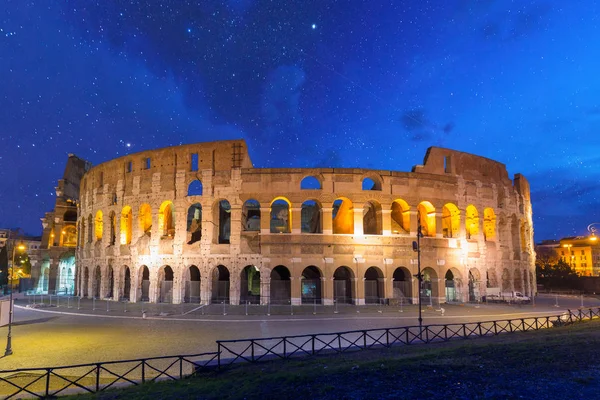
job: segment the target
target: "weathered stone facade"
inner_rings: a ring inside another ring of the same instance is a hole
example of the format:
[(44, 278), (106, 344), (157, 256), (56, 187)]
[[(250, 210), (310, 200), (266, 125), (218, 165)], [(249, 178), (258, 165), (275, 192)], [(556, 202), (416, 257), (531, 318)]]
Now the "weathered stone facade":
[(401, 298), (411, 301), (417, 297), (417, 256), (412, 247), (420, 222), (424, 236), (421, 240), (421, 266), (425, 279), (422, 293), (437, 302), (479, 300), (490, 286), (532, 294), (535, 287), (532, 216), (528, 181), (518, 173), (511, 182), (503, 164), (482, 157), (442, 148), (429, 148), (423, 165), (415, 166), (412, 172), (327, 168), (253, 169), (244, 140), (185, 145), (143, 152), (116, 159), (91, 168), (82, 179), (78, 227), (77, 270), (79, 295), (88, 297), (171, 302), (282, 303), (286, 304), (347, 302), (357, 304)]

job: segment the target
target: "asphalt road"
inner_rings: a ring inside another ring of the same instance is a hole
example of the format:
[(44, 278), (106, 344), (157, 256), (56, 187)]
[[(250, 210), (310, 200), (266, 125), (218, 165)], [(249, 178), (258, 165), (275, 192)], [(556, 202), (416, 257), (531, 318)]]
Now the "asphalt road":
[[(227, 307), (227, 315), (217, 315), (220, 308), (212, 310), (216, 315), (202, 315), (200, 310), (177, 308), (168, 309), (155, 305), (145, 306), (146, 318), (142, 318), (141, 305), (130, 305), (126, 313), (123, 306), (118, 303), (109, 303), (110, 311), (106, 311), (105, 306), (93, 310), (90, 303), (84, 303), (81, 309), (54, 306), (37, 309), (26, 308), (28, 300), (21, 300), (16, 303), (12, 336), (13, 355), (0, 358), (0, 370), (67, 365), (102, 361), (132, 359), (164, 355), (189, 354), (215, 351), (217, 339), (255, 338), (379, 328), (417, 325), (418, 310), (416, 306), (393, 307), (368, 307), (340, 306), (337, 310), (332, 307), (318, 307), (316, 316), (312, 314), (313, 307), (297, 308), (292, 316), (286, 309), (280, 309), (280, 315), (265, 316), (266, 307), (258, 307), (250, 310), (251, 315), (245, 316), (245, 306)], [(559, 307), (555, 307), (558, 298), (551, 296), (541, 296), (536, 299), (536, 304), (522, 305), (487, 304), (475, 305), (443, 305), (444, 316), (440, 309), (424, 307), (423, 318), (425, 325), (509, 319), (540, 315), (557, 315), (568, 309), (578, 309), (582, 300), (578, 297), (558, 297)], [(600, 300), (593, 298), (584, 298), (584, 307), (600, 307)], [(8, 327), (1, 327), (0, 337), (6, 337)]]

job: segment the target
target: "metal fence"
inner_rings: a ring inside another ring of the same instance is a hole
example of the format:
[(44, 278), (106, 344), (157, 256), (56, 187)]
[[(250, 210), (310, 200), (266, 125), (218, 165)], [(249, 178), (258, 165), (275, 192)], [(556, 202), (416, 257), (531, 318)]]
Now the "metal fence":
[(505, 333), (535, 331), (561, 325), (600, 318), (600, 308), (583, 310), (568, 311), (560, 315), (468, 323), (388, 328), (265, 338), (217, 341), (217, 352), (104, 362), (55, 367), (17, 369), (0, 371), (0, 397), (7, 399), (29, 397), (45, 398), (68, 394), (73, 391), (94, 393), (117, 387), (133, 385), (160, 380), (177, 380), (209, 368), (219, 368), (241, 362), (257, 362), (272, 359), (286, 359), (332, 353), (341, 353), (386, 347), (430, 343), (497, 335)]

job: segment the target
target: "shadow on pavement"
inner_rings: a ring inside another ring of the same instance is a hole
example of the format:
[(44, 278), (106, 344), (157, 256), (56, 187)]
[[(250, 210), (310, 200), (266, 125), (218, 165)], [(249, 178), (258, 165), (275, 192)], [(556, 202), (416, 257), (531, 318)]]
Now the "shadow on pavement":
[(12, 324), (13, 326), (28, 325), (42, 323), (46, 322), (60, 318), (60, 316), (54, 316), (50, 317), (40, 318), (27, 320), (14, 322)]

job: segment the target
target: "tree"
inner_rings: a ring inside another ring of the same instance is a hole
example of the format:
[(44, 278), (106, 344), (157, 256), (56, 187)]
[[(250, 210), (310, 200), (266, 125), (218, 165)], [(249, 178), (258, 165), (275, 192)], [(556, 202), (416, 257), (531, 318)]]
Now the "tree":
[(540, 247), (535, 247), (536, 257), (536, 267), (538, 267), (550, 265), (554, 265), (558, 262), (560, 258), (557, 253), (556, 248), (546, 247)]
[(580, 286), (578, 274), (565, 262), (560, 259), (557, 263), (551, 264), (552, 263), (545, 264), (536, 262), (536, 274), (538, 283), (543, 284), (546, 288), (557, 289), (578, 289)]

